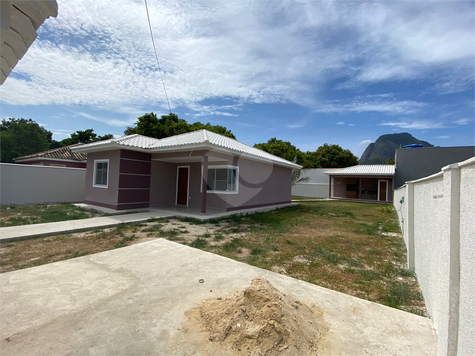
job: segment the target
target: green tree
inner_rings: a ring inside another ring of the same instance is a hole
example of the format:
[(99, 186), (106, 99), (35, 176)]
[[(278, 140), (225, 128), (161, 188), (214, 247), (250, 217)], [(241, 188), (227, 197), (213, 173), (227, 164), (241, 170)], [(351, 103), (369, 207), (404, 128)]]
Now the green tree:
[(394, 157), (390, 159), (383, 163), (383, 164), (388, 165), (394, 165), (395, 163), (395, 157)]
[(218, 125), (211, 125), (209, 122), (205, 124), (197, 122), (190, 124), (185, 120), (179, 118), (176, 114), (172, 113), (166, 115), (162, 115), (159, 119), (155, 113), (151, 112), (144, 115), (138, 118), (133, 127), (127, 127), (124, 133), (127, 135), (134, 134), (138, 134), (150, 137), (163, 138), (198, 130), (205, 129), (235, 139), (234, 134), (225, 127)]
[(198, 130), (205, 129), (209, 131), (217, 133), (221, 135), (236, 139), (235, 135), (230, 130), (223, 126), (217, 125), (212, 125), (208, 122), (204, 124), (198, 121), (192, 124), (191, 125), (191, 130), (189, 131), (194, 131)]
[(358, 161), (357, 157), (353, 155), (351, 151), (347, 149), (345, 150), (337, 144), (329, 144), (325, 143), (325, 144), (319, 147), (315, 153), (315, 160), (316, 168), (342, 168), (351, 166), (358, 165)]
[(1, 157), (0, 158), (1, 162), (13, 162), (13, 159), (22, 156), (43, 151), (49, 149), (52, 138), (52, 132), (48, 131), (31, 119), (20, 119), (10, 118), (7, 120), (3, 119), (0, 128)]
[(274, 155), (285, 159), (292, 162), (296, 159), (296, 163), (299, 164), (303, 157), (302, 152), (293, 145), (288, 141), (279, 140), (275, 137), (268, 140), (267, 143), (258, 143), (253, 146)]
[(109, 139), (114, 137), (112, 134), (108, 134), (101, 136), (97, 135), (92, 128), (91, 129), (79, 130), (75, 132), (70, 134), (70, 138), (63, 139), (62, 141), (52, 143), (51, 148), (61, 147), (79, 143), (83, 143), (86, 144), (90, 143)]

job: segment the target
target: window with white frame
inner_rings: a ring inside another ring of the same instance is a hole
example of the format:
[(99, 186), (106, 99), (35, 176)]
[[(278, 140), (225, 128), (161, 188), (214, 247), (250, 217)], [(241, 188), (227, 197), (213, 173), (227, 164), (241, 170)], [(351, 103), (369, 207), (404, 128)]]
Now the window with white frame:
[(207, 187), (208, 191), (235, 193), (239, 192), (238, 191), (238, 183), (239, 171), (238, 167), (226, 166), (218, 166), (214, 167), (208, 167), (208, 174)]
[(109, 164), (109, 160), (95, 160), (94, 163), (94, 167), (93, 186), (96, 187), (107, 188), (108, 186), (108, 176)]

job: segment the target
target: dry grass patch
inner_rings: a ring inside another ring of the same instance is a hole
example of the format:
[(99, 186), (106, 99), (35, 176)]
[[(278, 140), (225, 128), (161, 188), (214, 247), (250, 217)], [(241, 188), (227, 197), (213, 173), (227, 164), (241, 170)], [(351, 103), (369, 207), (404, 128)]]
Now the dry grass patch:
[(228, 257), (233, 259), (355, 296), (422, 315), (427, 315), (417, 281), (413, 274), (406, 270), (406, 252), (394, 211), (378, 204), (329, 201), (304, 202), (296, 206), (245, 216), (236, 216), (205, 222), (188, 218), (174, 219), (152, 219), (142, 224), (127, 224), (111, 229), (36, 239), (0, 245), (0, 271), (4, 272), (117, 248), (157, 238), (163, 238)]
[[(227, 220), (229, 224), (226, 230), (238, 229), (244, 225), (248, 227), (243, 234), (225, 244), (215, 245), (209, 244), (200, 248), (234, 259), (358, 297), (406, 310), (421, 315), (426, 315), (425, 308), (417, 282), (413, 274), (406, 270), (406, 250), (400, 234), (395, 212), (387, 206), (360, 203), (327, 201), (302, 203), (298, 206), (282, 209), (272, 212), (255, 214), (243, 217), (233, 217)], [(381, 235), (381, 231), (395, 232), (390, 236)], [(240, 254), (245, 248), (250, 254)]]
[(69, 203), (63, 204), (48, 204), (26, 205), (13, 205), (0, 207), (0, 227), (14, 226), (54, 222), (72, 220), (82, 219), (99, 216), (105, 216), (106, 214), (93, 210), (83, 209), (74, 205)]

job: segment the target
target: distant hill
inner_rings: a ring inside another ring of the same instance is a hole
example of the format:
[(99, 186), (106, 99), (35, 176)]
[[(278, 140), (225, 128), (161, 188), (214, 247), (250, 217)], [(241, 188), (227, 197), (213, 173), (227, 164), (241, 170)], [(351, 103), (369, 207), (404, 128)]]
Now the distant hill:
[(409, 133), (400, 133), (396, 134), (389, 134), (380, 136), (375, 142), (370, 144), (365, 150), (359, 161), (360, 164), (381, 164), (392, 158), (394, 158), (396, 149), (410, 144), (421, 144), (425, 147), (434, 147), (433, 145), (425, 141), (418, 140)]

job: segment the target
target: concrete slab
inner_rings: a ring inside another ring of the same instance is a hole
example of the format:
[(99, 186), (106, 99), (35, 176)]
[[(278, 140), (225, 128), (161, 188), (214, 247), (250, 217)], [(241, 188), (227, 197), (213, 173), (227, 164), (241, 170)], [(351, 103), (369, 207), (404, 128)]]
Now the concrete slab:
[[(207, 337), (203, 333), (193, 339), (193, 330), (186, 330), (185, 312), (207, 298), (230, 296), (248, 286), (253, 278), (266, 278), (284, 293), (294, 296), (309, 304), (314, 304), (322, 309), (329, 330), (324, 338), (330, 346), (325, 355), (436, 355), (436, 335), (432, 322), (428, 319), (326, 289), (288, 277), (165, 240), (159, 239), (124, 248), (0, 275), (1, 297), (0, 319), (2, 324), (0, 332), (0, 347), (4, 355), (223, 355), (212, 347), (205, 347), (196, 340)], [(205, 283), (198, 283), (201, 277)]]
[(146, 221), (151, 218), (158, 218), (175, 216), (174, 214), (161, 211), (149, 211), (147, 212), (100, 217), (76, 220), (37, 224), (6, 227), (0, 228), (0, 242), (4, 242), (15, 241), (38, 237), (53, 235), (111, 227), (126, 223)]
[[(26, 225), (7, 227), (0, 228), (0, 242), (9, 242), (39, 237), (105, 228), (113, 227), (123, 223), (140, 222), (153, 218), (189, 217), (200, 220), (207, 220), (235, 215), (244, 215), (254, 213), (260, 211), (268, 211), (290, 206), (297, 205), (292, 203), (288, 204), (227, 212), (215, 209), (208, 209), (207, 214), (201, 214), (200, 209), (196, 207), (166, 206), (147, 209), (145, 212), (138, 212), (109, 216), (49, 223)], [(113, 212), (118, 213), (115, 210), (88, 205), (80, 203), (75, 205), (85, 208), (91, 208), (108, 213)]]

